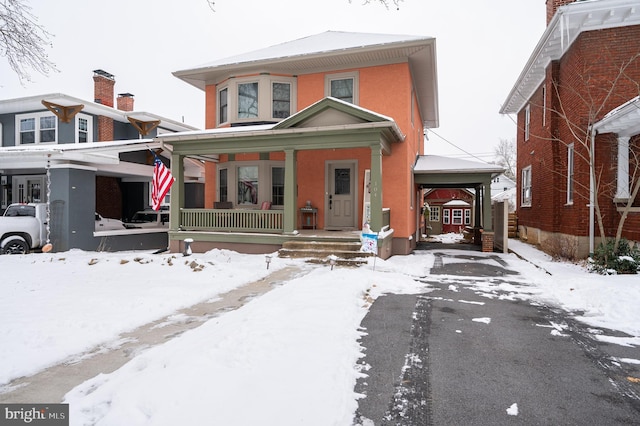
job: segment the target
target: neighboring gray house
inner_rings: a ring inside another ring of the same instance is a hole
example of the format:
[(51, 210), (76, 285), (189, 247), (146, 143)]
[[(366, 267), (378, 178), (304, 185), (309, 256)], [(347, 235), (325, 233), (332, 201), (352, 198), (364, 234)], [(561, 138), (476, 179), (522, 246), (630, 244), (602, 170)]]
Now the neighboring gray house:
[[(197, 130), (191, 126), (149, 113), (135, 111), (133, 95), (126, 93), (119, 94), (114, 108), (114, 76), (104, 71), (97, 69), (94, 73), (94, 101), (88, 101), (58, 93), (14, 99), (0, 100), (0, 212), (13, 202), (49, 202), (51, 211), (51, 240), (56, 251), (78, 248), (87, 250), (133, 248), (166, 247), (167, 233), (155, 238), (123, 236), (106, 239), (104, 233), (95, 232), (95, 212), (107, 217), (127, 220), (137, 211), (149, 206), (151, 177), (153, 170), (151, 148), (168, 164), (170, 155), (161, 151), (158, 143), (152, 140), (159, 134)], [(185, 168), (190, 185), (186, 185), (187, 200), (194, 208), (203, 204), (203, 167), (198, 161), (185, 161)]]

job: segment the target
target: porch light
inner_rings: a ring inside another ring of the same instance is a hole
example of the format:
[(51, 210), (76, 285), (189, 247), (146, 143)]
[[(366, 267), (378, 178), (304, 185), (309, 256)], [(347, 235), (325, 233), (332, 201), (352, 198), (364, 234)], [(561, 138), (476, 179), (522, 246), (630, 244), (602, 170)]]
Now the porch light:
[(184, 249), (183, 256), (188, 256), (192, 254), (191, 244), (193, 241), (193, 239), (191, 238), (188, 238), (184, 239), (184, 245), (185, 245)]
[(271, 256), (272, 255), (269, 254), (265, 255), (266, 268), (269, 269), (269, 267), (271, 260)]
[(333, 269), (336, 264), (337, 260), (337, 256), (332, 254), (328, 257), (330, 265), (331, 265), (331, 270), (333, 270)]

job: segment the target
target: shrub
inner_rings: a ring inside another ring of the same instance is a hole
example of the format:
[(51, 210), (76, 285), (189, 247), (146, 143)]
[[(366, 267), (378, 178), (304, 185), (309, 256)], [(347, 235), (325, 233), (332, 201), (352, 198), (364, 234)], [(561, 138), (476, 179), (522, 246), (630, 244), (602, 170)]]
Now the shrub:
[(620, 240), (616, 251), (614, 250), (615, 240), (609, 239), (605, 242), (599, 245), (590, 259), (590, 266), (591, 270), (602, 274), (636, 274), (640, 267), (640, 251), (637, 246), (633, 246), (624, 238)]

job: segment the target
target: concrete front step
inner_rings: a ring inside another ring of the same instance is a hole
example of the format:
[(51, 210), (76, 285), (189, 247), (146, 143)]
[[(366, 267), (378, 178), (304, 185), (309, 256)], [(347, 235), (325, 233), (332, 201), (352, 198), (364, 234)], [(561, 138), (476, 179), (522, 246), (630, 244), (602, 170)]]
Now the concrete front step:
[(287, 241), (279, 251), (279, 257), (300, 258), (308, 258), (315, 259), (320, 263), (329, 263), (329, 256), (333, 255), (337, 257), (336, 264), (357, 264), (366, 263), (366, 258), (372, 255), (371, 253), (364, 253), (360, 251), (361, 244), (356, 242), (314, 241)]

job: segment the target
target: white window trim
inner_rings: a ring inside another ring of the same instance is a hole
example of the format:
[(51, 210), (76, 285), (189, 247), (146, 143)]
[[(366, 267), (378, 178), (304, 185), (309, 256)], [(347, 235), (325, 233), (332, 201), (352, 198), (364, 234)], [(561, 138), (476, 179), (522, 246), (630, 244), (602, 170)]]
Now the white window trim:
[[(521, 178), (521, 185), (522, 185), (520, 197), (521, 201), (521, 206), (526, 207), (530, 207), (532, 204), (531, 179), (532, 180), (531, 166), (528, 166), (522, 169)], [(527, 188), (529, 193), (528, 199), (525, 199), (525, 195)], [(529, 176), (528, 177), (528, 183), (525, 179), (525, 175)], [(527, 183), (529, 185), (524, 185)]]
[(469, 209), (465, 209), (464, 212), (464, 224), (466, 225), (470, 225), (471, 223), (471, 210)]
[(630, 137), (624, 137), (618, 137), (617, 158), (617, 176), (616, 199), (623, 201), (628, 200), (630, 195), (630, 184), (629, 155), (629, 147)]
[[(27, 145), (48, 144), (58, 144), (58, 130), (59, 132), (58, 118), (52, 113), (48, 111), (43, 111), (41, 112), (32, 113), (24, 114), (17, 114), (15, 117), (15, 145), (17, 146), (22, 145), (20, 139), (21, 132), (20, 129), (20, 122), (23, 120), (33, 118), (35, 122), (34, 137), (34, 144), (24, 144)], [(54, 117), (56, 125), (55, 126), (55, 136), (54, 141), (50, 142), (40, 142), (40, 117)]]
[(546, 97), (547, 95), (546, 90), (546, 86), (543, 85), (542, 88), (542, 126), (546, 128), (546, 119), (547, 105), (547, 101)]
[(89, 115), (78, 113), (75, 118), (75, 142), (79, 144), (79, 119), (82, 118), (87, 120), (87, 142), (94, 142), (93, 133), (93, 117)]
[(574, 200), (573, 199), (575, 189), (572, 185), (574, 178), (574, 171), (575, 163), (574, 159), (575, 155), (574, 145), (573, 143), (568, 145), (567, 150), (567, 177), (566, 188), (567, 196), (566, 205), (572, 205)]
[(447, 225), (450, 224), (450, 209), (443, 209), (443, 224)]
[(353, 105), (359, 105), (359, 71), (350, 72), (331, 74), (325, 74), (325, 96), (330, 98), (331, 94), (331, 80), (341, 80), (345, 79), (352, 78), (354, 82), (353, 93)]
[(432, 222), (440, 222), (440, 206), (431, 206), (430, 208), (429, 221)]
[(464, 209), (454, 209), (453, 208), (452, 213), (451, 221), (453, 225), (461, 225), (464, 223), (463, 210)]

